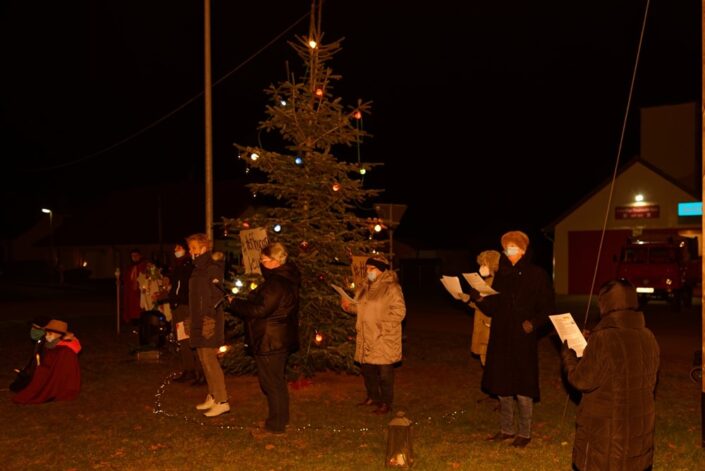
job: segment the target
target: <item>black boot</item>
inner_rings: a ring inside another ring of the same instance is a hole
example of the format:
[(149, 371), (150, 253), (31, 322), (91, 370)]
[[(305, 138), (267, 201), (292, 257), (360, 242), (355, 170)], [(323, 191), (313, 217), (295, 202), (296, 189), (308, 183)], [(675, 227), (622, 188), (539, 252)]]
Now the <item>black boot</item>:
[(172, 380), (175, 382), (184, 383), (195, 380), (196, 376), (194, 371), (192, 370), (184, 370)]
[(204, 375), (202, 371), (201, 371), (196, 370), (195, 373), (193, 381), (191, 383), (192, 386), (196, 386), (205, 384), (206, 380)]

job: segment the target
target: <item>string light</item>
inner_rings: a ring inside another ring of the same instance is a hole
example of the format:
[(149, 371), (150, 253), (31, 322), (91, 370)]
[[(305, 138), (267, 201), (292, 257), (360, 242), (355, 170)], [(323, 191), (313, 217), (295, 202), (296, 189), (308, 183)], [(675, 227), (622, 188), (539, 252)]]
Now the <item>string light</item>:
[(296, 156), (294, 160), (295, 164), (297, 165), (301, 165), (303, 164), (303, 160), (302, 157), (298, 156)]
[(279, 224), (275, 224), (273, 227), (273, 231), (276, 233), (277, 233), (281, 232), (282, 228), (283, 227)]
[(363, 167), (362, 166), (359, 170), (360, 175), (365, 175), (367, 172), (367, 170)]
[(323, 336), (320, 332), (316, 331), (314, 339), (315, 343), (319, 345), (323, 342)]
[(323, 90), (321, 88), (317, 88), (315, 91), (315, 95), (318, 97), (322, 97), (323, 95)]
[[(155, 393), (152, 412), (156, 415), (162, 415), (170, 418), (183, 420), (188, 423), (196, 424), (205, 427), (215, 428), (223, 430), (240, 431), (250, 431), (256, 428), (254, 424), (250, 426), (244, 425), (231, 425), (215, 421), (205, 421), (200, 419), (201, 413), (196, 416), (178, 414), (165, 410), (162, 403), (168, 387), (171, 383), (180, 373), (178, 372), (173, 372), (165, 378)], [(295, 432), (316, 431), (323, 431), (337, 433), (347, 432), (366, 433), (374, 430), (377, 431), (386, 430), (387, 425), (386, 420), (383, 424), (377, 427), (347, 427), (332, 425), (314, 425), (310, 423), (295, 427), (291, 426), (287, 427), (287, 433)], [(443, 422), (447, 424), (453, 423), (466, 414), (466, 410), (461, 409), (449, 412), (437, 418), (430, 416), (421, 421), (413, 421), (412, 424), (416, 426), (420, 426), (425, 424), (429, 425), (435, 422)]]
[(254, 153), (251, 153), (250, 158), (253, 162), (254, 161), (258, 160), (260, 156), (258, 154), (253, 152)]
[(287, 105), (287, 101), (283, 99), (281, 99), (280, 102), (281, 106), (285, 106)]
[(358, 120), (362, 118), (362, 115), (360, 111), (358, 110), (353, 113), (353, 117)]
[(317, 42), (314, 40), (310, 40), (308, 43), (308, 44), (311, 49), (315, 49), (317, 46)]
[(339, 191), (341, 189), (341, 185), (338, 183), (336, 183), (332, 185), (332, 190), (335, 192)]

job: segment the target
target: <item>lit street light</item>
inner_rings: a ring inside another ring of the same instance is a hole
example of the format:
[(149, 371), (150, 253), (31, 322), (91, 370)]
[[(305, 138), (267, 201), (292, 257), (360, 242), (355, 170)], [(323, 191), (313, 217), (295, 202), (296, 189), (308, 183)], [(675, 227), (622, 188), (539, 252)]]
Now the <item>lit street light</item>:
[(49, 215), (50, 242), (51, 260), (54, 268), (57, 264), (54, 245), (53, 222), (53, 212), (51, 209), (43, 208), (40, 210), (44, 213)]

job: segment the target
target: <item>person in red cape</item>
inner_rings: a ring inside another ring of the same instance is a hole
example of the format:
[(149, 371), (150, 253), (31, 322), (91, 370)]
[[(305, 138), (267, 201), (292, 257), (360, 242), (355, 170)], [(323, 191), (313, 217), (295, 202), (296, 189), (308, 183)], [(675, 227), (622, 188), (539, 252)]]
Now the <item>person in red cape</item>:
[(142, 252), (136, 248), (130, 252), (130, 263), (126, 268), (123, 276), (122, 315), (123, 322), (127, 324), (132, 323), (138, 323), (142, 310), (140, 304), (141, 288), (138, 279), (139, 275), (146, 272), (148, 265), (148, 261), (143, 259)]
[(12, 401), (18, 404), (38, 404), (53, 401), (73, 400), (77, 398), (81, 385), (78, 355), (81, 349), (80, 341), (69, 331), (67, 323), (63, 321), (53, 319), (44, 327), (45, 333), (45, 348), (41, 363), (37, 366), (29, 385), (12, 397)]

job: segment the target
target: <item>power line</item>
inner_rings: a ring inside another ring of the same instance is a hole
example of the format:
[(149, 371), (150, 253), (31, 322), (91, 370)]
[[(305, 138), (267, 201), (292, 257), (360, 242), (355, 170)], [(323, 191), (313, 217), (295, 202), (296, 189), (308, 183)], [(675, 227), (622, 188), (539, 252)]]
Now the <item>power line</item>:
[[(79, 164), (97, 157), (110, 151), (122, 145), (143, 134), (176, 114), (189, 105), (193, 103), (204, 95), (204, 90), (197, 94), (171, 111), (139, 130), (133, 133), (105, 148), (69, 162), (45, 167), (23, 169), (23, 171), (35, 173), (55, 170), (68, 167)], [(276, 42), (287, 33), (310, 15), (310, 11), (300, 17), (293, 23), (278, 34), (266, 44), (247, 58), (242, 62), (213, 83), (212, 88), (218, 85), (246, 65)]]

